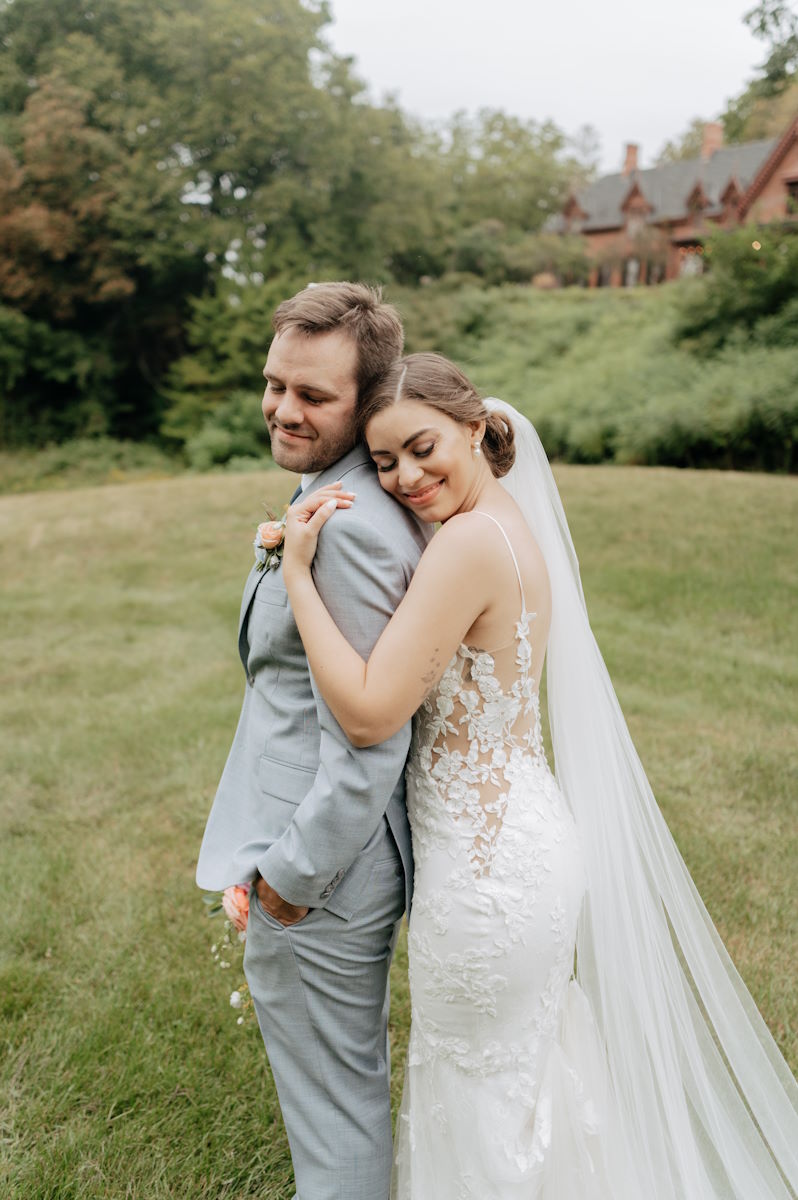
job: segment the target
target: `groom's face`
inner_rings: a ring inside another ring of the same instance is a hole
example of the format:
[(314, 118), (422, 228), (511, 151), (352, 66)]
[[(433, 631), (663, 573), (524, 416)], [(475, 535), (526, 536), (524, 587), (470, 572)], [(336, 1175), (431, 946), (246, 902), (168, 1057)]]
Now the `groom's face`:
[(350, 450), (356, 442), (357, 348), (353, 340), (340, 330), (309, 336), (293, 328), (276, 335), (271, 345), (263, 373), (267, 383), (261, 408), (269, 431), (274, 461), (283, 468), (298, 473), (319, 471), (334, 463)]

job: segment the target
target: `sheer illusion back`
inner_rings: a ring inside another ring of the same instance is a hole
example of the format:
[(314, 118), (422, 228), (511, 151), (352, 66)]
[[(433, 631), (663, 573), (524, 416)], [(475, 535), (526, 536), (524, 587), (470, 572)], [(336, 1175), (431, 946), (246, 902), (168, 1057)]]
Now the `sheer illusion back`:
[(490, 874), (507, 801), (507, 771), (513, 751), (532, 758), (545, 768), (546, 762), (541, 733), (538, 682), (532, 674), (533, 660), (530, 625), (537, 615), (527, 610), (523, 582), (517, 558), (507, 534), (499, 522), (489, 514), (476, 509), (498, 529), (512, 558), (520, 599), (520, 612), (508, 642), (490, 651), (461, 643), (439, 684), (434, 698), (428, 697), (416, 721), (415, 751), (441, 789), (463, 801), (456, 804), (456, 817), (476, 875)]
[(462, 644), (416, 715), (407, 775), (407, 793), (416, 867), (414, 901), (408, 937), (412, 1020), (393, 1192), (397, 1200), (530, 1200), (543, 1194), (554, 1107), (565, 1104), (568, 1127), (581, 1132), (566, 1154), (579, 1175), (595, 1173), (580, 1139), (589, 1137), (595, 1117), (583, 1080), (559, 1046), (573, 964), (576, 925), (584, 886), (580, 850), (573, 819), (549, 769), (542, 740), (537, 680), (532, 672), (536, 613), (528, 611), (518, 559), (503, 527), (487, 513), (481, 513), (496, 525), (511, 554), (518, 583), (518, 615), (506, 644), (490, 652)]

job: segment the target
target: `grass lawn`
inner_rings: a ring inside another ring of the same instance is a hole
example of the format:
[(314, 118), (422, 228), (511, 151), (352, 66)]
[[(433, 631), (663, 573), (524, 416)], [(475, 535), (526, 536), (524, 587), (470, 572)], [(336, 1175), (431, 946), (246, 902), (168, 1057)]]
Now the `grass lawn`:
[[(219, 929), (206, 921), (192, 875), (204, 822), (234, 729), (244, 683), (234, 641), (240, 589), (250, 563), (250, 538), (267, 502), (279, 507), (293, 486), (284, 475), (264, 474), (190, 476), (69, 492), (14, 495), (0, 499), (3, 779), (0, 797), (0, 869), (6, 913), (0, 938), (0, 1196), (24, 1200), (199, 1200), (287, 1200), (293, 1194), (286, 1141), (256, 1027), (237, 1024), (227, 997), (236, 980), (211, 965), (210, 944)], [(613, 467), (563, 467), (557, 471), (580, 557), (593, 624), (655, 792), (713, 917), (793, 1070), (798, 1066), (798, 990), (794, 968), (798, 687), (798, 482), (794, 478)], [(409, 1009), (400, 952), (395, 969), (395, 1091), (398, 1096)]]

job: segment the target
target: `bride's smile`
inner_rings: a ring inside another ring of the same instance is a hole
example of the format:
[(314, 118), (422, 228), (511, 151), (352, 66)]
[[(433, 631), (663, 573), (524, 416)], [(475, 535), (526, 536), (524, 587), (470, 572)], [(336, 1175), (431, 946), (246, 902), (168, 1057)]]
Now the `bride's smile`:
[(445, 480), (442, 479), (438, 481), (422, 488), (411, 492), (404, 492), (403, 497), (406, 502), (412, 505), (423, 505), (428, 503), (437, 496), (440, 489), (444, 486)]

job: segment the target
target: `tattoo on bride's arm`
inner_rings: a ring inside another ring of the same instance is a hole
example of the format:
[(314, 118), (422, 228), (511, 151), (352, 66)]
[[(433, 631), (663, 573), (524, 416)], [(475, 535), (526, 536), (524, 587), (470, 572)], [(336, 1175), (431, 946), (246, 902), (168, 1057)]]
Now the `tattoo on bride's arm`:
[(432, 653), (430, 669), (422, 675), (422, 682), (427, 690), (437, 681), (440, 673), (440, 666), (439, 649), (437, 646)]

